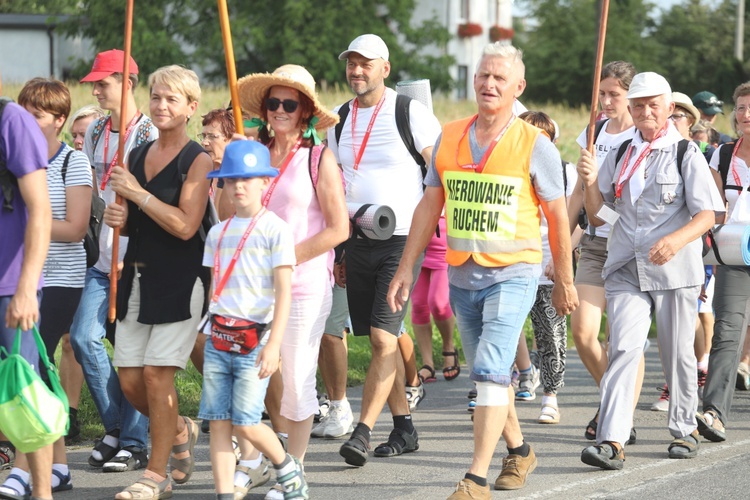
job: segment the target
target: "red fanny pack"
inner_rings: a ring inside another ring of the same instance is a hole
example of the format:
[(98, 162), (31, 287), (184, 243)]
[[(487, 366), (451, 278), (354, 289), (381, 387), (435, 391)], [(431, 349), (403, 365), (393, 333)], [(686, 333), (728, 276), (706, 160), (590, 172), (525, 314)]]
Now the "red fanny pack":
[(248, 354), (258, 345), (266, 330), (267, 324), (258, 323), (251, 321), (223, 316), (222, 315), (210, 315), (211, 327), (211, 338), (213, 347), (220, 351), (242, 354)]

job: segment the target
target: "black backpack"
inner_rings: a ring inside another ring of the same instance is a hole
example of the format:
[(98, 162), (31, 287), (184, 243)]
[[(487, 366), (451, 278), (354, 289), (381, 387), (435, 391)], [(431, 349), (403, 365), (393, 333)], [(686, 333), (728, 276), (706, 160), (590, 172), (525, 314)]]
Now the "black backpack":
[[(13, 211), (13, 204), (14, 192), (18, 185), (17, 179), (6, 167), (7, 161), (4, 155), (0, 155), (0, 190), (2, 193), (3, 202), (2, 203), (2, 210)], [(8, 98), (0, 97), (0, 122), (2, 119), (2, 115), (5, 107), (9, 102), (13, 102)]]
[[(86, 267), (89, 268), (96, 264), (99, 258), (99, 240), (103, 219), (103, 215), (106, 205), (103, 199), (99, 197), (95, 190), (92, 190), (91, 208), (89, 221), (86, 233), (83, 242), (86, 253)], [(71, 150), (66, 155), (61, 171), (63, 183), (65, 183), (68, 165), (70, 156), (75, 151)]]
[[(678, 172), (682, 178), (682, 165), (683, 159), (690, 141), (683, 139), (678, 142), (677, 153), (677, 164)], [(633, 139), (629, 139), (621, 143), (618, 149), (616, 155), (616, 160), (615, 164), (618, 165), (628, 147), (631, 143)]]
[(742, 191), (742, 186), (727, 185), (727, 178), (731, 164), (731, 160), (735, 145), (734, 141), (720, 145), (719, 156), (719, 173), (720, 173), (724, 190), (733, 190)]

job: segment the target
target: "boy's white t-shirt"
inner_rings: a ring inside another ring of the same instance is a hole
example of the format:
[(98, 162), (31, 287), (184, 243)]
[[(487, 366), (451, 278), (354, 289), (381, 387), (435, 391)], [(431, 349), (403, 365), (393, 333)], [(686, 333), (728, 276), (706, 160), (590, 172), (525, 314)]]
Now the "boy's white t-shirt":
[[(247, 239), (231, 274), (216, 303), (210, 303), (209, 313), (262, 323), (270, 323), (273, 317), (274, 295), (273, 268), (284, 266), (294, 266), (296, 262), (294, 239), (289, 225), (271, 211), (267, 211), (260, 218)], [(225, 225), (229, 224), (221, 242), (219, 280), (223, 277), (244, 233), (252, 219), (233, 217), (228, 221), (222, 221), (211, 228), (207, 236), (203, 258), (203, 265), (210, 268), (213, 276), (214, 257), (219, 237)], [(214, 288), (219, 283), (213, 283)]]
[[(605, 123), (595, 141), (594, 148), (598, 166), (601, 167), (608, 153), (612, 150), (616, 148), (625, 141), (634, 137), (636, 130), (634, 126), (624, 131), (617, 134), (611, 134), (606, 131), (607, 124)], [(603, 225), (595, 228), (595, 235), (601, 237), (607, 238), (611, 230), (611, 225), (606, 223)], [(581, 148), (586, 148), (587, 144), (587, 128), (584, 128), (576, 141)], [(586, 230), (586, 234), (594, 234), (594, 229), (590, 224)]]

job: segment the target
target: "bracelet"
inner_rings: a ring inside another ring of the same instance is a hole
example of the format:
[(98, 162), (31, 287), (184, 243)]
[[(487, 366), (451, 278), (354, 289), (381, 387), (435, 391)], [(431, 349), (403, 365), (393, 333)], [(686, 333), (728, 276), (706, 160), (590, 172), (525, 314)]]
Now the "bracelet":
[(144, 200), (139, 206), (139, 210), (143, 211), (148, 203), (152, 197), (152, 194), (148, 194), (146, 198)]

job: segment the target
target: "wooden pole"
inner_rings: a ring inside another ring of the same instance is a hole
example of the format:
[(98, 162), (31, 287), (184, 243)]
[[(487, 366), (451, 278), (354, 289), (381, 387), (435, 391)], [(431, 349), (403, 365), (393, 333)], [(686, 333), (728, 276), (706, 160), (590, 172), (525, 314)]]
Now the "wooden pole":
[(601, 14), (599, 24), (599, 28), (597, 50), (593, 80), (593, 85), (591, 105), (591, 111), (587, 137), (587, 150), (593, 154), (594, 137), (596, 117), (598, 113), (598, 103), (601, 73), (606, 34), (609, 5), (609, 0), (601, 0)]
[[(118, 166), (123, 167), (125, 139), (125, 131), (127, 127), (128, 109), (128, 94), (130, 90), (128, 86), (130, 70), (132, 27), (134, 0), (127, 0), (125, 21), (123, 74), (118, 142)], [(119, 244), (120, 228), (116, 227), (113, 231), (113, 238), (110, 277), (110, 289), (108, 318), (111, 324), (116, 320), (116, 306), (119, 259)], [(116, 204), (122, 204), (122, 197), (118, 194), (116, 198)], [(105, 157), (105, 165), (107, 160)]]
[(243, 117), (238, 94), (236, 69), (235, 62), (227, 4), (226, 0), (218, 0), (219, 17), (222, 35), (222, 39), (224, 48), (227, 73), (228, 84), (230, 91), (233, 112), (236, 132), (241, 135), (244, 135)]

